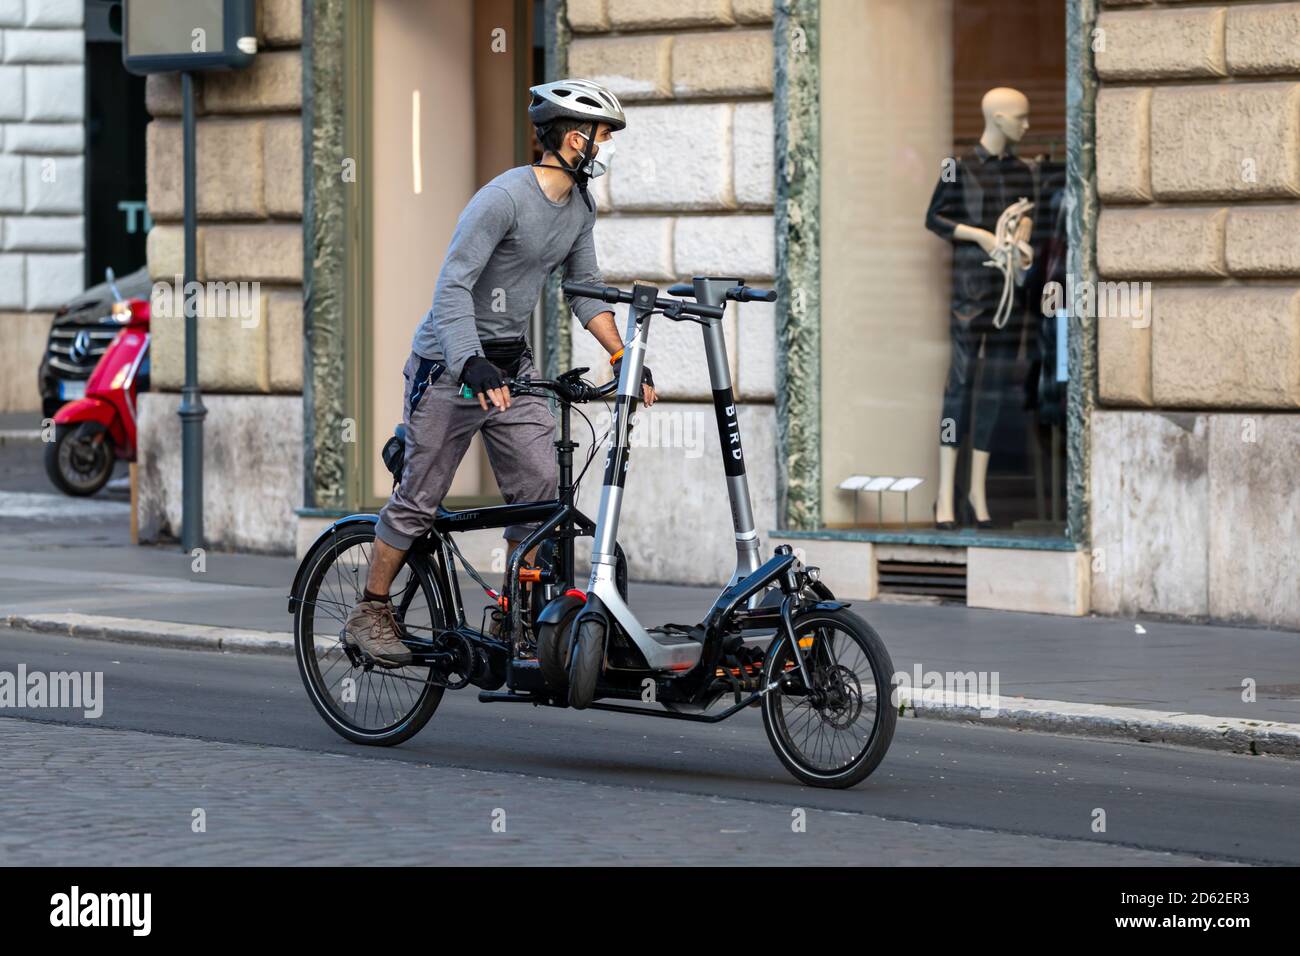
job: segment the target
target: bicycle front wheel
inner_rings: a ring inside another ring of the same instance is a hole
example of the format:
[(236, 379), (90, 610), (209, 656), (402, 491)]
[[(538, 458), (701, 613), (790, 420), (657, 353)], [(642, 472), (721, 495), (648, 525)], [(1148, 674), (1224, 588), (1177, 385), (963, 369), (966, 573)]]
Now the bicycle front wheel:
[[(445, 690), (429, 665), (413, 665), (390, 669), (372, 666), (344, 647), (341, 634), (348, 615), (362, 597), (373, 554), (374, 524), (368, 521), (339, 529), (310, 556), (302, 593), (295, 614), (295, 647), (300, 673), (312, 703), (331, 728), (353, 743), (387, 746), (399, 744), (419, 732), (435, 712)], [(431, 647), (438, 629), (445, 627), (445, 611), (428, 567), (423, 560), (408, 558), (389, 589), (395, 615), (403, 630), (403, 642), (413, 649)]]
[(794, 617), (794, 632), (812, 683), (809, 687), (788, 638), (782, 633), (774, 640), (765, 663), (764, 686), (777, 685), (763, 697), (762, 715), (767, 736), (782, 763), (801, 783), (824, 788), (849, 788), (864, 780), (880, 764), (892, 740), (898, 715), (892, 705), (892, 662), (882, 640), (868, 624), (852, 612), (844, 609), (810, 610)]

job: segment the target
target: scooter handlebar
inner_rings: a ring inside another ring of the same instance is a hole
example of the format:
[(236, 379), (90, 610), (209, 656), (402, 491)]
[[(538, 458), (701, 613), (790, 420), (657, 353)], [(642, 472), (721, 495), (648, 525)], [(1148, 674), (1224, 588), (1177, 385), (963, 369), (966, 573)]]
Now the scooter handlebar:
[[(596, 299), (611, 303), (632, 303), (634, 293), (612, 287), (600, 286), (591, 284), (566, 282), (561, 285), (564, 293), (570, 296)], [(654, 308), (665, 310), (671, 319), (683, 314), (692, 315), (704, 318), (721, 318), (725, 315), (723, 307), (696, 303), (684, 303), (673, 299), (655, 298)]]

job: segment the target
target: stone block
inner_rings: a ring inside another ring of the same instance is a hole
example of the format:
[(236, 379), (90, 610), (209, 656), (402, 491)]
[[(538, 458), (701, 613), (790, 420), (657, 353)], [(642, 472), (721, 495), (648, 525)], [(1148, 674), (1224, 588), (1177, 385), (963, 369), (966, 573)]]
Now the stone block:
[(1133, 11), (1108, 11), (1100, 14), (1096, 25), (1104, 45), (1094, 54), (1098, 76), (1109, 82), (1142, 79), (1163, 79), (1226, 76), (1224, 44), (1226, 14), (1224, 8), (1207, 6)]
[(85, 227), (84, 218), (80, 216), (33, 216), (29, 217), (9, 217), (3, 221), (3, 248), (7, 251), (32, 251), (81, 252), (85, 245)]
[(1300, 74), (1300, 5), (1289, 3), (1238, 4), (1228, 7), (1226, 25), (1226, 61), (1229, 72), (1234, 75)]
[(603, 32), (609, 30), (610, 24), (606, 0), (568, 0), (565, 6), (566, 15), (571, 28), (575, 33), (592, 32)]
[(771, 94), (773, 86), (773, 50), (772, 35), (769, 29), (707, 33), (684, 33), (677, 36), (672, 57), (672, 85), (674, 94), (680, 98)]
[(1242, 205), (1229, 210), (1226, 226), (1226, 265), (1231, 275), (1268, 277), (1300, 275), (1300, 205)]
[(1093, 610), (1106, 614), (1163, 614), (1202, 617), (1208, 613), (1207, 526), (1209, 510), (1208, 417), (1203, 415), (1131, 411), (1095, 411), (1091, 418), (1091, 597)]
[(1300, 82), (1160, 86), (1152, 96), (1151, 168), (1154, 199), (1164, 201), (1186, 201), (1220, 199), (1294, 198), (1300, 194)]
[(772, 103), (740, 103), (735, 106), (733, 117), (733, 178), (736, 203), (745, 208), (771, 208), (774, 202), (775, 187), (774, 166), (774, 133)]
[(269, 47), (292, 46), (300, 44), (302, 40), (302, 0), (261, 0), (258, 4), (258, 33), (261, 44)]
[(671, 68), (673, 37), (665, 35), (647, 35), (622, 37), (578, 38), (571, 43), (569, 54), (569, 70), (571, 74), (586, 78), (607, 87), (625, 103), (641, 100), (670, 98), (672, 94)]
[(84, 126), (78, 123), (13, 123), (5, 129), (5, 150), (14, 154), (35, 154), (44, 156), (59, 154), (79, 155), (84, 152)]
[(25, 307), (27, 311), (43, 311), (56, 309), (85, 289), (85, 261), (82, 253), (32, 253), (25, 257), (26, 278), (25, 283)]
[[(302, 402), (299, 396), (245, 396), (212, 394), (203, 396), (208, 412), (204, 428), (204, 539), (212, 549), (292, 554), (296, 541), (296, 510), (302, 504), (302, 442), (296, 437), (302, 434)], [(141, 541), (152, 542), (180, 537), (181, 506), (179, 394), (154, 391), (140, 397), (138, 492), (137, 511)]]
[(1090, 607), (1090, 565), (1088, 553), (1081, 551), (1052, 551), (984, 548), (967, 548), (967, 607), (1075, 616), (1087, 615)]
[(611, 216), (598, 218), (594, 233), (599, 267), (606, 281), (641, 279), (669, 281), (676, 278), (673, 268), (672, 247), (673, 219), (659, 216)]
[[(262, 219), (268, 214), (264, 186), (264, 124), (261, 120), (209, 118), (199, 122), (196, 127), (197, 149), (196, 163), (198, 215), (208, 219)], [(151, 214), (157, 221), (178, 221), (183, 215), (182, 124), (168, 120), (156, 120), (148, 124), (146, 138), (148, 200)]]
[(0, 213), (22, 213), (25, 207), (24, 160), (22, 156), (0, 154)]
[(1218, 287), (1156, 288), (1153, 303), (1152, 342), (1153, 400), (1160, 407), (1205, 408), (1300, 408), (1300, 289), (1280, 287)]
[(264, 157), (262, 162), (266, 212), (271, 216), (282, 218), (301, 218), (303, 209), (303, 167), (302, 122), (300, 117), (269, 119), (264, 126)]
[(618, 30), (660, 29), (714, 25), (731, 25), (734, 21), (730, 0), (607, 0), (609, 25)]
[(249, 68), (226, 72), (214, 72), (206, 75), (204, 82), (204, 104), (207, 111), (213, 113), (298, 112), (302, 105), (302, 64), (300, 50), (278, 50), (258, 54)]
[(1151, 88), (1103, 88), (1098, 92), (1096, 102), (1096, 162), (1098, 194), (1105, 202), (1146, 202), (1152, 199), (1150, 144), (1150, 112), (1152, 93)]
[(261, 281), (270, 283), (301, 284), (303, 267), (302, 227), (298, 224), (266, 224), (208, 226), (206, 230), (204, 257), (204, 271), (207, 276), (225, 281)]
[(678, 276), (709, 275), (733, 275), (752, 281), (770, 279), (775, 273), (775, 226), (772, 216), (756, 215), (681, 217), (676, 222), (674, 245), (675, 271)]
[[(184, 231), (181, 225), (156, 224), (148, 234), (146, 246), (150, 276), (156, 281), (174, 282), (175, 277), (184, 273)], [(196, 260), (197, 274), (195, 278), (201, 281), (207, 277), (204, 268), (204, 242), (206, 229), (201, 227), (196, 230)]]
[[(42, 358), (45, 352), (52, 316), (45, 312), (37, 313), (17, 312), (8, 314), (0, 314), (0, 341), (4, 341), (4, 348), (0, 348), (0, 413), (29, 412), (39, 411), (41, 404), (37, 373)], [(3, 255), (0, 255), (0, 299), (6, 295), (3, 285)], [(17, 291), (21, 298), (21, 286)]]
[(24, 118), (29, 122), (47, 122), (82, 121), (84, 116), (85, 91), (84, 84), (84, 68), (80, 65), (33, 65), (25, 67), (25, 97)]
[[(596, 181), (609, 180), (610, 198), (614, 209), (711, 210), (733, 207), (731, 136), (732, 107), (728, 104), (635, 106), (628, 110), (629, 127), (619, 134), (620, 152), (608, 176)], [(670, 149), (665, 147), (682, 139), (684, 129), (691, 131), (690, 148)]]
[(83, 213), (84, 191), (84, 159), (80, 156), (65, 156), (53, 157), (25, 156), (24, 160), (25, 198), (24, 211), (30, 214), (44, 215), (51, 214), (79, 214)]
[(1209, 484), (1210, 509), (1208, 541), (1209, 613), (1212, 618), (1234, 623), (1246, 623), (1300, 629), (1300, 495), (1296, 466), (1300, 460), (1300, 415), (1212, 415), (1209, 434), (1210, 457)]
[(776, 305), (771, 303), (745, 303), (734, 305), (737, 312), (737, 373), (736, 380), (737, 394), (742, 400), (768, 402), (775, 399)]
[(1099, 273), (1108, 278), (1146, 278), (1200, 276), (1215, 277), (1227, 275), (1224, 257), (1227, 208), (1180, 207), (1167, 209), (1131, 208), (1103, 209), (1098, 221), (1097, 252)]
[(23, 119), (25, 112), (25, 93), (24, 70), (21, 66), (0, 66), (0, 121), (16, 122)]
[(78, 30), (59, 30), (27, 29), (7, 31), (4, 36), (3, 55), (4, 63), (19, 64), (80, 63), (84, 60), (85, 42), (83, 31)]
[(267, 294), (264, 314), (266, 318), (269, 354), (269, 385), (273, 392), (301, 393), (303, 378), (303, 303), (301, 290), (277, 290)]
[(30, 0), (26, 4), (26, 16), (23, 24), (28, 27), (82, 27), (84, 19), (84, 0)]
[(0, 253), (0, 310), (22, 310), (26, 308), (26, 276), (25, 255), (17, 253)]

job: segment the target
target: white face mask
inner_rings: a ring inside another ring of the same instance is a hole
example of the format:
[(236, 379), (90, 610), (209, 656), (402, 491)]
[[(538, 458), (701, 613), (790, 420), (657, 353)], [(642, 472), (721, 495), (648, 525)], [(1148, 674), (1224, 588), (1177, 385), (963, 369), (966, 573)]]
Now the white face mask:
[[(592, 178), (598, 178), (607, 172), (615, 150), (615, 141), (611, 138), (597, 144), (599, 151), (599, 155), (591, 160), (588, 175)], [(589, 139), (585, 135), (583, 139)]]

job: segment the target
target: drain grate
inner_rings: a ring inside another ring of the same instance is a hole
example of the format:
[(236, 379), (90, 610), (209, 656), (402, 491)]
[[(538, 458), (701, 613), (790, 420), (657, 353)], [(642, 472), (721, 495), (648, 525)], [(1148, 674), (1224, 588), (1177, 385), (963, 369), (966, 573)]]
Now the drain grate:
[(877, 564), (879, 592), (883, 594), (924, 595), (964, 603), (966, 599), (967, 568), (965, 564), (947, 563), (928, 563), (882, 560)]

